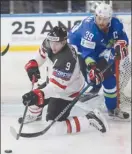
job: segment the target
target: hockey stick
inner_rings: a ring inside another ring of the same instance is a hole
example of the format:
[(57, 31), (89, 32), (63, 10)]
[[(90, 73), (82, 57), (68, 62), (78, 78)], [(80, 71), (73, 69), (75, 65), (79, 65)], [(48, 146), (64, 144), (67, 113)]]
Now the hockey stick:
[[(28, 106), (29, 102), (27, 102), (24, 112), (22, 119), (22, 122), (20, 126), (19, 131), (17, 135), (16, 134), (13, 130), (13, 129), (16, 130), (14, 128), (10, 129), (10, 130), (13, 136), (16, 136), (14, 137), (18, 140), (21, 134), (22, 129), (24, 124), (24, 122), (28, 108)], [(31, 90), (33, 90), (35, 81), (35, 77), (33, 76), (32, 82), (32, 86)], [(12, 130), (13, 131), (11, 131), (11, 130)]]
[(89, 90), (83, 95), (79, 98), (79, 101), (83, 103), (89, 100), (91, 100), (91, 99), (99, 96), (99, 92), (101, 88), (102, 87), (97, 88), (99, 87), (93, 87), (93, 86), (89, 89), (91, 90)]
[(1, 52), (1, 56), (4, 56), (8, 51), (10, 46), (8, 42), (8, 44), (7, 46), (4, 50), (4, 51)]
[[(79, 98), (89, 87), (94, 85), (94, 83), (92, 82), (84, 88), (80, 93), (72, 102), (73, 103), (68, 104), (64, 109), (51, 123), (43, 130), (39, 132), (33, 133), (21, 133), (20, 135), (21, 137), (25, 137), (29, 138), (36, 137), (43, 135), (50, 129), (52, 125), (60, 119), (64, 114), (65, 113), (71, 108), (78, 102)], [(112, 66), (114, 62), (110, 64), (102, 71), (102, 73), (106, 72), (110, 67), (111, 69), (111, 65)], [(12, 133), (13, 131), (15, 137), (16, 136), (18, 135), (15, 130), (15, 129), (11, 127), (10, 129)]]
[[(86, 91), (88, 87), (92, 86), (94, 83), (91, 82), (91, 83), (84, 88), (80, 93), (72, 102), (73, 103), (68, 104), (64, 109), (51, 123), (43, 130), (39, 132), (33, 133), (21, 133), (20, 136), (23, 137), (32, 138), (33, 137), (37, 137), (46, 133), (54, 123), (60, 119), (64, 114), (66, 112), (75, 105), (78, 101), (80, 96)], [(12, 129), (14, 130), (11, 130), (15, 135), (16, 133), (15, 137), (16, 135), (17, 137), (16, 131), (13, 129), (15, 128), (9, 128)]]
[(99, 96), (98, 92), (97, 94), (88, 93), (88, 95), (82, 97), (78, 100), (82, 103), (86, 103), (85, 102), (90, 100)]

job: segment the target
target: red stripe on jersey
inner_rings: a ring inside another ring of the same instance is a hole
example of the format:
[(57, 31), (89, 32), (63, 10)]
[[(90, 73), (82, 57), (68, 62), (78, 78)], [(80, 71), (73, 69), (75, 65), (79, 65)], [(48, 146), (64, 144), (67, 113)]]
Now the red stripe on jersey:
[(71, 95), (69, 97), (73, 98), (78, 96), (80, 92), (81, 91), (74, 93)]
[(45, 51), (43, 49), (39, 49), (39, 54), (40, 52), (41, 57), (45, 59), (46, 58), (45, 55)]
[(73, 117), (73, 118), (75, 122), (76, 128), (76, 132), (80, 132), (80, 123), (77, 117)]
[(67, 86), (61, 84), (54, 79), (52, 78), (50, 78), (50, 82), (54, 83), (54, 84), (63, 89), (66, 89)]
[(72, 127), (70, 122), (67, 118), (66, 122), (67, 126), (67, 131), (68, 135), (70, 133), (72, 133)]
[(72, 98), (79, 96), (77, 95), (79, 95), (81, 90), (83, 89), (84, 85), (83, 86), (80, 91), (77, 92), (72, 94), (73, 95), (68, 96)]

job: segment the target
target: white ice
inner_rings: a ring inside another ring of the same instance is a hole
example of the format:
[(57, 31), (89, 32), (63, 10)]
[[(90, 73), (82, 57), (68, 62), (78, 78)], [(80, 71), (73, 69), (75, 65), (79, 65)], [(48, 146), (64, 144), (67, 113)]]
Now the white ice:
[[(84, 133), (80, 133), (71, 135), (53, 135), (55, 136), (49, 135), (44, 135), (40, 137), (30, 139), (26, 138), (21, 138), (17, 140), (12, 136), (9, 130), (11, 125), (12, 126), (19, 128), (17, 121), (18, 117), (23, 114), (24, 107), (21, 102), (21, 95), (30, 90), (30, 85), (28, 79), (24, 70), (24, 65), (30, 58), (33, 53), (8, 53), (2, 57), (2, 64), (1, 69), (2, 71), (1, 76), (2, 82), (1, 86), (2, 94), (1, 99), (2, 103), (1, 110), (1, 154), (4, 154), (4, 150), (10, 149), (14, 152), (11, 154), (74, 154), (72, 153), (79, 154), (131, 154), (131, 121), (127, 122), (122, 122), (109, 120), (106, 113), (105, 109), (102, 110), (108, 122), (109, 126), (109, 130), (107, 133), (103, 134), (93, 129)], [(103, 100), (102, 96), (97, 98), (84, 104), (78, 103), (72, 110), (71, 115), (84, 115), (89, 110), (95, 108), (100, 107), (100, 103), (102, 104)], [(44, 125), (42, 120), (39, 127), (43, 129)], [(46, 107), (44, 110), (43, 118), (45, 117), (46, 111)]]

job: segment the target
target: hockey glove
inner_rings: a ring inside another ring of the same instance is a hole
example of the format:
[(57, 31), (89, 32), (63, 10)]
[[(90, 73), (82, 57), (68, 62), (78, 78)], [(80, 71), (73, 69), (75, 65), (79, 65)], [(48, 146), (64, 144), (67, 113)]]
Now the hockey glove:
[(40, 89), (36, 89), (32, 91), (27, 93), (22, 96), (24, 106), (25, 104), (26, 106), (28, 102), (28, 106), (30, 106), (35, 105), (39, 107), (43, 107), (44, 105), (44, 95), (43, 91), (40, 90)]
[(89, 74), (89, 78), (91, 81), (92, 82), (96, 84), (97, 85), (98, 85), (104, 81), (104, 76), (100, 69), (96, 67), (96, 63), (90, 63), (88, 67), (89, 68), (90, 68)]
[(37, 64), (36, 60), (30, 60), (25, 66), (25, 68), (29, 77), (29, 78), (31, 82), (34, 74), (35, 78), (35, 82), (39, 81), (37, 80), (40, 79), (40, 72), (38, 68), (38, 62)]
[(115, 51), (115, 55), (116, 59), (121, 60), (125, 58), (128, 54), (128, 50), (127, 43), (125, 40), (119, 40), (115, 43), (114, 47)]

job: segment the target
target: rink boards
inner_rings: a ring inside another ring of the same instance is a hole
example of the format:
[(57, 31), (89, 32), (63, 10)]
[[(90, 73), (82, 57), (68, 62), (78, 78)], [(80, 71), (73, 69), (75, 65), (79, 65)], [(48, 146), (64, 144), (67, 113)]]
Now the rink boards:
[[(10, 52), (23, 52), (34, 51), (38, 50), (39, 47), (43, 40), (47, 34), (51, 29), (53, 27), (57, 25), (59, 26), (63, 26), (68, 30), (70, 29), (76, 24), (88, 16), (92, 15), (93, 14), (85, 13), (74, 13), (70, 14), (66, 13), (59, 13), (57, 14), (20, 14), (2, 15), (1, 18), (1, 51), (3, 51), (6, 47), (9, 42), (10, 46)], [(116, 13), (113, 15), (121, 19), (124, 24), (125, 29), (128, 35), (130, 40), (131, 40), (131, 14), (129, 13)]]

